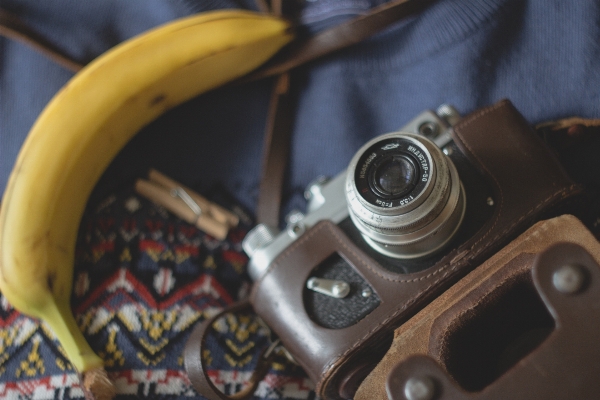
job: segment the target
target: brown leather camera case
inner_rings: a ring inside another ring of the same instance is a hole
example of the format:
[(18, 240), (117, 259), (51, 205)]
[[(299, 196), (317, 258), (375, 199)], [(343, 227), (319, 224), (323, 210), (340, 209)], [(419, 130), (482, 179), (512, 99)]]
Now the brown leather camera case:
[[(317, 384), (317, 393), (324, 398), (351, 398), (358, 385), (378, 360), (369, 358), (373, 353), (381, 357), (390, 343), (393, 330), (417, 312), (451, 285), (540, 218), (547, 211), (580, 191), (565, 173), (560, 165), (510, 102), (502, 101), (464, 118), (454, 129), (454, 141), (475, 167), (483, 173), (493, 187), (495, 208), (492, 216), (475, 235), (457, 248), (451, 249), (438, 263), (423, 271), (410, 274), (394, 274), (381, 267), (352, 242), (337, 226), (328, 221), (321, 222), (309, 230), (278, 256), (261, 279), (255, 282), (251, 295), (251, 301), (256, 311), (277, 334), (289, 351)], [(312, 269), (337, 251), (369, 284), (381, 300), (381, 304), (356, 324), (342, 329), (327, 329), (313, 322), (304, 308), (302, 299), (304, 286)]]
[[(452, 287), (395, 331), (394, 341), (387, 354), (362, 384), (356, 394), (356, 400), (404, 399), (407, 379), (425, 377), (434, 383), (430, 400), (455, 399), (596, 399), (600, 386), (597, 377), (600, 372), (600, 347), (597, 342), (600, 319), (600, 244), (578, 219), (568, 214), (535, 225)], [(530, 340), (532, 332), (543, 333), (525, 347), (524, 354), (517, 354), (509, 365), (490, 374), (489, 364), (502, 358), (499, 350), (510, 348), (507, 344), (520, 341), (516, 329), (523, 326)], [(575, 290), (561, 292), (553, 280), (557, 270), (567, 264), (580, 267), (584, 279)]]

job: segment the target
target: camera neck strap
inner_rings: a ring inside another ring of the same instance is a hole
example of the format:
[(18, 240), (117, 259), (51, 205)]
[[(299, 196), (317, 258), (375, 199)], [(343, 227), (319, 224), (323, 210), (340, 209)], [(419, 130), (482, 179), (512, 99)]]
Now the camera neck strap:
[[(420, 11), (430, 4), (433, 0), (393, 0), (371, 10), (367, 13), (328, 29), (311, 37), (294, 42), (284, 49), (271, 60), (242, 81), (251, 81), (272, 76), (276, 77), (268, 111), (263, 144), (262, 171), (256, 215), (258, 222), (274, 227), (278, 227), (284, 178), (290, 151), (291, 135), (294, 119), (294, 96), (290, 89), (290, 70), (316, 60), (358, 43), (379, 32), (396, 22)], [(280, 12), (281, 8), (273, 7), (275, 12)]]
[(84, 65), (73, 59), (68, 55), (60, 50), (60, 49), (31, 28), (17, 16), (1, 8), (0, 9), (0, 35), (20, 42), (29, 46), (43, 54), (56, 63), (74, 72), (79, 71)]

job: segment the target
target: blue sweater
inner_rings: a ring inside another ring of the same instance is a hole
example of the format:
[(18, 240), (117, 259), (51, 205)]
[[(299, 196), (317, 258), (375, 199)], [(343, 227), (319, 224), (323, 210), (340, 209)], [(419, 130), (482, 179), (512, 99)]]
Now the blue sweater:
[[(371, 137), (396, 129), (424, 109), (433, 109), (444, 102), (453, 104), (460, 112), (465, 113), (508, 97), (531, 123), (569, 116), (600, 117), (600, 3), (593, 1), (572, 2), (540, 0), (441, 0), (418, 15), (395, 25), (365, 42), (296, 70), (292, 76), (298, 99), (283, 209), (304, 208), (302, 193), (307, 183), (318, 175), (334, 175), (343, 170), (356, 150)], [(155, 167), (201, 191), (220, 181), (244, 204), (253, 210), (257, 199), (263, 129), (271, 81), (262, 81), (244, 86), (217, 91), (198, 98), (165, 115), (142, 131), (113, 163), (99, 184), (95, 194), (101, 196), (145, 173), (148, 167)], [(2, 6), (18, 15), (74, 58), (86, 62), (123, 40), (154, 26), (180, 16), (209, 9), (238, 6), (253, 7), (253, 1), (238, 2), (223, 0), (171, 1), (137, 0), (84, 3), (73, 0), (3, 0)], [(4, 188), (19, 148), (34, 120), (48, 101), (72, 74), (21, 44), (1, 38), (2, 65), (0, 72), (0, 191)], [(357, 15), (382, 2), (378, 0), (307, 0), (294, 11), (308, 30), (315, 32)]]

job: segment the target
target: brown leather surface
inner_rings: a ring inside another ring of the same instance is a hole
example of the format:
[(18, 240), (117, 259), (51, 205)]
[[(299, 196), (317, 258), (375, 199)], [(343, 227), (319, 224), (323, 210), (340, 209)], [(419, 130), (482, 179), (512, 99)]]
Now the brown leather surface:
[(494, 379), (500, 368), (506, 368), (507, 363), (505, 349), (515, 342), (527, 332), (540, 332), (537, 336), (543, 336), (553, 325), (551, 317), (547, 314), (536, 297), (532, 287), (530, 270), (536, 254), (522, 253), (511, 260), (501, 269), (490, 275), (478, 286), (464, 293), (464, 297), (443, 312), (432, 325), (429, 340), (428, 354), (448, 367), (469, 390), (478, 391)]
[[(541, 201), (539, 208), (550, 198), (563, 191), (575, 190), (567, 183), (568, 179), (560, 163), (553, 157), (547, 157), (549, 151), (546, 145), (528, 125), (526, 121), (508, 100), (503, 100), (493, 106), (477, 111), (461, 121), (454, 128), (453, 136), (456, 144), (484, 174), (490, 178), (496, 192), (494, 200), (499, 210), (495, 218), (489, 222), (488, 235), (497, 230), (494, 225), (503, 224), (507, 230), (536, 211), (530, 209), (533, 204), (527, 200), (536, 197)], [(536, 160), (525, 167), (522, 160)], [(515, 133), (522, 130), (524, 137)], [(487, 240), (485, 235), (480, 242)]]
[[(307, 372), (314, 381), (318, 381), (323, 373), (322, 369), (315, 368), (315, 365), (326, 366), (331, 360), (332, 354), (343, 353), (349, 350), (348, 343), (352, 338), (364, 336), (372, 329), (371, 324), (379, 318), (385, 318), (385, 310), (380, 306), (368, 316), (351, 327), (335, 330), (323, 328), (311, 321), (303, 307), (302, 295), (305, 283), (312, 269), (336, 251), (368, 281), (378, 280), (377, 271), (372, 268), (369, 258), (334, 224), (326, 220), (319, 223), (303, 235), (286, 250), (269, 269), (260, 281), (255, 283), (251, 297), (256, 312), (262, 317), (275, 332), (284, 332), (280, 337), (288, 350), (294, 349), (294, 358)], [(386, 302), (389, 298), (382, 298), (378, 290), (382, 302)]]
[[(394, 274), (383, 269), (352, 244), (340, 230), (330, 222), (322, 222), (307, 232), (278, 257), (261, 279), (254, 284), (251, 301), (257, 312), (279, 336), (284, 344), (317, 384), (317, 393), (324, 398), (338, 398), (338, 385), (350, 368), (355, 368), (361, 361), (353, 358), (361, 352), (387, 343), (386, 339), (393, 329), (416, 312), (461, 276), (465, 274), (524, 229), (543, 211), (579, 191), (521, 116), (507, 100), (465, 117), (455, 130), (455, 140), (475, 165), (488, 176), (495, 191), (496, 208), (493, 216), (475, 236), (440, 260), (437, 264), (422, 272), (411, 274)], [(302, 306), (302, 289), (309, 271), (335, 250), (344, 256), (375, 290), (383, 303), (369, 315), (355, 325), (344, 329), (330, 330), (319, 327), (310, 320)]]
[[(522, 270), (531, 270), (534, 257), (553, 244), (561, 242), (576, 243), (582, 246), (591, 253), (596, 261), (600, 261), (600, 246), (594, 237), (579, 220), (570, 215), (565, 215), (550, 220), (539, 222), (457, 283), (395, 331), (394, 341), (386, 355), (368, 377), (364, 380), (354, 399), (361, 400), (387, 399), (386, 382), (390, 373), (396, 365), (414, 355), (430, 355), (439, 358), (439, 351), (436, 350), (449, 320), (448, 311), (455, 320), (460, 313), (477, 305), (476, 299), (482, 299), (496, 287), (502, 284), (508, 277), (518, 275)], [(546, 398), (533, 396), (529, 398)]]
[[(414, 355), (390, 368), (387, 380), (387, 391), (389, 399), (404, 399), (403, 391), (407, 378), (427, 376), (436, 382), (438, 400), (469, 400), (534, 399), (597, 399), (600, 388), (600, 382), (597, 378), (600, 373), (600, 348), (597, 344), (597, 337), (600, 326), (600, 278), (600, 268), (598, 261), (600, 246), (597, 242), (589, 242), (589, 234), (580, 245), (574, 237), (567, 238), (568, 242), (557, 242), (545, 236), (545, 244), (554, 243), (538, 255), (530, 267), (536, 289), (548, 310), (555, 320), (555, 327), (548, 337), (536, 348), (494, 381), (481, 390), (468, 392), (458, 386), (433, 358), (422, 355)], [(553, 275), (558, 269), (567, 264), (582, 266), (586, 276), (586, 283), (578, 292), (565, 294), (556, 289), (553, 284)], [(509, 270), (511, 264), (505, 264), (501, 268)], [(581, 224), (576, 231), (585, 232)], [(378, 398), (369, 393), (369, 399)], [(534, 241), (538, 239), (529, 237)]]

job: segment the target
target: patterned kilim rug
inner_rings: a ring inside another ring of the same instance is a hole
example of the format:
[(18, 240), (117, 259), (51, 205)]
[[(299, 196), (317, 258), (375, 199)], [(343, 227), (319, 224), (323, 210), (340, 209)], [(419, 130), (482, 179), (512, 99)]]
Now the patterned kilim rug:
[[(82, 222), (78, 240), (72, 300), (72, 307), (81, 329), (95, 351), (105, 360), (106, 368), (117, 389), (117, 399), (141, 398), (170, 399), (201, 397), (190, 384), (183, 366), (183, 348), (194, 325), (247, 294), (251, 284), (245, 272), (247, 258), (241, 248), (241, 241), (249, 226), (243, 226), (232, 231), (225, 241), (218, 241), (129, 190), (110, 197), (96, 209), (87, 212)], [(47, 325), (18, 313), (0, 295), (0, 399), (80, 399), (84, 397), (78, 377)], [(252, 314), (229, 315), (216, 322), (204, 356), (208, 363), (212, 380), (226, 393), (236, 392), (249, 377), (261, 347), (269, 344), (272, 338), (268, 329)], [(254, 399), (314, 399), (313, 386), (300, 368), (291, 363), (281, 353), (256, 391)]]

